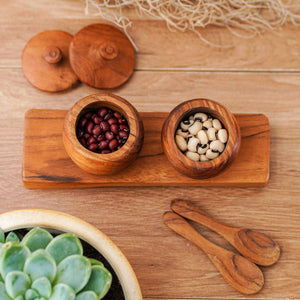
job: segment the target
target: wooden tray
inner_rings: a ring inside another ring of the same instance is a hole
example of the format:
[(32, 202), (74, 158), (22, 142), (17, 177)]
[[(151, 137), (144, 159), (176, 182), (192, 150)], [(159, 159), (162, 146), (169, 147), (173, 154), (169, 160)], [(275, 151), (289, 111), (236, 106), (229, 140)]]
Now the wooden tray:
[(269, 174), (269, 147), (270, 143), (268, 118), (261, 114), (235, 114), (241, 130), (242, 138), (241, 147), (238, 155), (230, 167), (215, 177), (207, 179), (192, 179), (177, 172), (167, 160), (162, 149), (160, 137), (162, 125), (168, 113), (157, 112), (141, 113), (145, 130), (145, 138), (142, 150), (136, 161), (126, 169), (114, 176), (98, 176), (87, 173), (74, 164), (65, 151), (62, 139), (62, 131), (64, 119), (67, 111), (61, 110), (38, 110), (34, 109), (26, 112), (24, 126), (23, 163), (22, 177), (24, 186), (28, 188), (73, 188), (119, 186), (201, 186), (205, 187), (212, 186), (245, 187), (263, 186), (268, 182)]

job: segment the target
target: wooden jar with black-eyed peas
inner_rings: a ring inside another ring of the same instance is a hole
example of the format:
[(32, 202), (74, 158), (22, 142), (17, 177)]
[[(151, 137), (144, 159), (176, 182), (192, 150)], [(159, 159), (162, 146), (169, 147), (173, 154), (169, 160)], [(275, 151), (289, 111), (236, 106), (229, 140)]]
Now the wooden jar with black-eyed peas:
[(176, 170), (185, 175), (194, 178), (207, 178), (215, 176), (224, 169), (229, 166), (239, 151), (241, 140), (240, 130), (237, 122), (234, 116), (222, 105), (214, 101), (206, 99), (193, 99), (180, 104), (173, 109), (164, 123), (162, 131), (162, 143), (165, 155)]

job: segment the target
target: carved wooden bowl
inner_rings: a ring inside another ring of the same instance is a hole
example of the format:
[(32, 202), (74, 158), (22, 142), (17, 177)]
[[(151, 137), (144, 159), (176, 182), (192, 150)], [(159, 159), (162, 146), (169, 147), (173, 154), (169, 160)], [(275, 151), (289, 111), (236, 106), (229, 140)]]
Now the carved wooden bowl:
[[(99, 94), (90, 95), (78, 101), (70, 110), (67, 114), (65, 119), (63, 131), (63, 140), (66, 151), (70, 157), (79, 167), (88, 172), (98, 175), (109, 175), (119, 172), (131, 164), (135, 160), (139, 153), (143, 144), (144, 134), (143, 123), (137, 111), (127, 100), (115, 95), (107, 93), (97, 93)], [(114, 152), (106, 154), (95, 153), (87, 149), (81, 145), (76, 135), (77, 123), (81, 116), (89, 111), (98, 109), (101, 107), (107, 107), (119, 112), (127, 120), (130, 131), (129, 137), (124, 145), (118, 150)]]
[[(231, 164), (231, 163), (237, 155), (241, 142), (241, 136), (239, 127), (235, 118), (224, 106), (214, 101), (206, 99), (193, 99), (180, 104), (173, 109), (164, 123), (161, 136), (163, 149), (166, 156), (169, 161), (177, 171), (189, 177), (202, 179), (215, 176)], [(196, 112), (202, 112), (210, 115), (220, 121), (227, 130), (228, 134), (228, 140), (224, 151), (216, 158), (212, 160), (204, 162), (193, 161), (188, 158), (180, 151), (175, 142), (175, 134), (180, 122)]]

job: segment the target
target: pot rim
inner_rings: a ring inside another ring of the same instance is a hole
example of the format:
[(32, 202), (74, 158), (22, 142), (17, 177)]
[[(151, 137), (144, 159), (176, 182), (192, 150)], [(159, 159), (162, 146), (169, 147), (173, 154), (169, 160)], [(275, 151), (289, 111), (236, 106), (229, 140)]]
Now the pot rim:
[[(204, 98), (196, 98), (179, 103), (176, 107), (172, 109), (163, 125), (161, 137), (163, 149), (168, 159), (175, 169), (181, 173), (187, 176), (198, 179), (203, 179), (216, 176), (228, 166), (230, 165), (240, 149), (241, 139), (241, 135), (239, 126), (233, 114), (224, 106), (217, 101)], [(186, 157), (178, 148), (175, 141), (175, 134), (181, 120), (194, 112), (203, 112), (211, 115), (219, 119), (228, 132), (228, 139), (224, 151), (216, 158), (212, 160), (204, 162), (195, 162)]]
[(67, 232), (71, 232), (77, 235), (81, 239), (92, 245), (97, 251), (99, 251), (110, 264), (119, 278), (126, 300), (142, 300), (142, 294), (135, 274), (128, 260), (121, 251), (110, 239), (110, 238), (94, 226), (81, 219), (59, 211), (44, 209), (31, 209), (23, 209), (10, 211), (0, 214), (0, 227), (4, 232), (20, 229), (26, 227), (33, 227), (37, 226), (60, 230)]

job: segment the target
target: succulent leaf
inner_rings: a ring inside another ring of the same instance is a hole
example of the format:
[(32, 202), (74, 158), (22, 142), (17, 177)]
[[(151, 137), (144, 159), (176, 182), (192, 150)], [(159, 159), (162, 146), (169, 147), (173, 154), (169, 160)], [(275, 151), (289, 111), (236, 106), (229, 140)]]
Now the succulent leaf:
[(0, 242), (3, 243), (5, 242), (5, 234), (3, 230), (1, 228), (0, 231)]
[(48, 245), (46, 248), (46, 252), (47, 250), (55, 260), (57, 265), (63, 260), (67, 257), (76, 254), (82, 255), (83, 253), (83, 249), (80, 241), (76, 235), (71, 233), (65, 233), (55, 237)]
[(13, 232), (9, 232), (9, 234), (7, 236), (5, 241), (8, 242), (13, 241), (15, 241), (19, 242), (20, 240), (17, 234)]
[(82, 289), (87, 283), (90, 277), (91, 271), (91, 265), (88, 259), (81, 255), (71, 255), (65, 259), (58, 265), (57, 270), (57, 275), (54, 283), (62, 283), (66, 284), (72, 288), (76, 293)]
[(44, 277), (43, 277), (36, 279), (32, 284), (32, 289), (36, 290), (39, 294), (39, 295), (48, 299), (50, 296), (52, 292), (52, 288), (51, 283), (48, 278)]
[(53, 238), (53, 236), (46, 230), (39, 227), (36, 227), (32, 229), (23, 237), (22, 242), (22, 244), (26, 246), (30, 249), (31, 253), (38, 249), (45, 249), (50, 242)]
[(31, 282), (29, 277), (26, 273), (19, 271), (12, 271), (6, 276), (5, 281), (5, 287), (8, 294), (10, 297), (15, 298), (18, 296), (25, 294), (26, 290), (28, 290), (30, 287)]
[(56, 265), (55, 261), (48, 252), (47, 252), (43, 249), (39, 249), (41, 250), (36, 250), (32, 255), (28, 257), (25, 263), (24, 268), (24, 272), (25, 272), (29, 275), (30, 275), (32, 281), (33, 281), (41, 277), (47, 277), (51, 282), (54, 280), (56, 273)]
[(62, 283), (58, 283), (60, 284), (55, 285), (53, 291), (53, 292), (49, 300), (71, 300), (75, 299), (75, 294), (73, 290), (67, 285)]
[(98, 298), (102, 299), (105, 296), (109, 289), (111, 285), (112, 281), (112, 276), (110, 272), (105, 268), (99, 265), (93, 265), (92, 268), (91, 275), (88, 282), (84, 288), (83, 287), (83, 291), (87, 291), (89, 290), (93, 291), (97, 294)]
[(40, 296), (38, 292), (33, 289), (28, 289), (25, 294), (25, 300), (34, 300)]
[(99, 299), (96, 294), (95, 292), (91, 291), (86, 291), (82, 292), (77, 295), (76, 294), (75, 300), (99, 300)]
[(104, 267), (104, 264), (98, 260), (93, 258), (88, 258), (92, 266), (95, 265), (99, 265)]
[(11, 300), (10, 296), (8, 295), (6, 291), (5, 284), (1, 282), (0, 283), (0, 299), (3, 300)]
[(21, 242), (20, 241), (17, 234), (11, 232), (7, 235), (5, 244), (1, 240), (5, 241), (5, 233), (0, 229), (0, 300), (97, 300), (101, 299), (105, 296), (111, 285), (112, 277), (109, 271), (104, 267), (103, 263), (93, 258), (88, 258), (83, 255), (83, 247), (78, 237), (74, 234), (70, 233), (60, 234), (54, 238), (47, 230), (36, 227), (29, 231), (25, 236)]
[(19, 271), (23, 270), (24, 265), (27, 258), (30, 254), (30, 252), (28, 248), (18, 242), (12, 241), (14, 242), (10, 242), (6, 243), (1, 247), (0, 252), (0, 272), (3, 278), (5, 278), (8, 273), (12, 271)]

